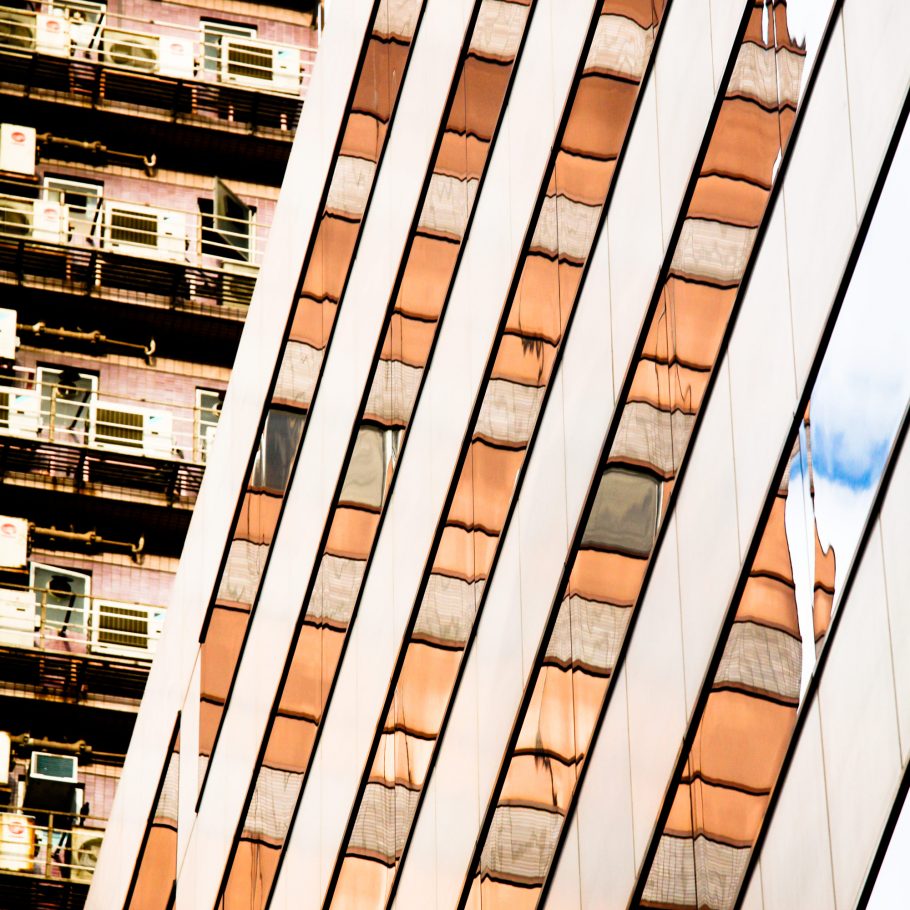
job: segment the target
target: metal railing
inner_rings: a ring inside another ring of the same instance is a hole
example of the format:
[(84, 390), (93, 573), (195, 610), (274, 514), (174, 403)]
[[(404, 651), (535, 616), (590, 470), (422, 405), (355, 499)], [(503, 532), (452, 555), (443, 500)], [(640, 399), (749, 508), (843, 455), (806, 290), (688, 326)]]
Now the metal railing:
[(161, 606), (120, 601), (95, 595), (80, 594), (64, 588), (54, 589), (52, 579), (49, 587), (3, 584), (0, 588), (0, 647), (10, 647), (76, 655), (90, 655), (104, 659), (130, 659), (150, 663), (154, 656), (167, 611)]
[(255, 217), (242, 218), (162, 207), (99, 195), (88, 208), (64, 204), (65, 190), (46, 186), (38, 199), (22, 195), (0, 194), (0, 241), (16, 241), (26, 239), (93, 250), (102, 249), (118, 254), (180, 264), (204, 266), (217, 271), (255, 276), (267, 242), (269, 226)]
[(305, 94), (318, 48), (263, 41), (238, 29), (195, 27), (108, 13), (86, 4), (84, 10), (71, 3), (68, 10), (56, 10), (47, 2), (40, 13), (0, 6), (0, 53), (19, 56), (44, 55), (99, 65), (109, 69), (195, 82), (224, 84), (255, 91), (298, 96)]
[(0, 812), (0, 874), (90, 884), (108, 820), (97, 816), (70, 813), (42, 811), (26, 808)]
[(57, 382), (55, 373), (42, 374), (30, 369), (17, 369), (10, 375), (0, 376), (0, 436), (10, 436), (79, 448), (93, 449), (203, 465), (213, 440), (221, 408), (171, 404), (119, 394), (104, 393), (85, 384), (68, 385)]

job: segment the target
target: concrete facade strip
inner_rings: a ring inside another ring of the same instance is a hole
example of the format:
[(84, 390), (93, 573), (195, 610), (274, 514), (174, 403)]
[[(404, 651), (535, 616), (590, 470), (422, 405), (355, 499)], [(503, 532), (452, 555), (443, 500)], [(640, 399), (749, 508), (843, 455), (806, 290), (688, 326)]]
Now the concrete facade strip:
[(297, 277), (319, 206), (358, 53), (367, 25), (372, 4), (358, 0), (340, 0), (342, 15), (327, 33), (290, 157), (285, 185), (290, 191), (278, 202), (273, 223), (274, 232), (261, 269), (268, 276), (257, 284), (235, 362), (235, 369), (247, 377), (245, 383), (233, 383), (226, 396), (215, 452), (221, 452), (206, 472), (183, 553), (186, 557), (176, 577), (168, 613), (170, 618), (159, 646), (160, 661), (153, 665), (133, 735), (148, 746), (134, 750), (123, 774), (107, 831), (117, 850), (108, 849), (97, 868), (88, 909), (113, 907), (124, 900), (167, 751), (165, 728), (172, 729), (195, 665), (198, 638), (219, 569), (223, 550), (258, 425), (295, 292)]
[(523, 242), (582, 41), (591, 3), (573, 0), (571, 9), (541, 1), (527, 36), (523, 63), (518, 70), (500, 138), (493, 152), (485, 182), (421, 398), (409, 431), (409, 439), (366, 581), (359, 610), (333, 696), (276, 891), (274, 905), (313, 906), (322, 899), (354, 796), (402, 633), (415, 597), (439, 513), (426, 503), (442, 503), (472, 409), (512, 273), (503, 263), (515, 263)]
[(354, 263), (321, 382), (321, 392), (311, 412), (307, 434), (290, 488), (285, 515), (264, 581), (235, 684), (235, 696), (224, 719), (219, 748), (213, 760), (178, 887), (178, 907), (213, 906), (246, 793), (236, 782), (250, 779), (283, 664), (275, 659), (277, 641), (288, 643), (313, 565), (338, 475), (384, 317), (380, 301), (388, 299), (414, 213), (438, 125), (438, 117), (427, 117), (428, 110), (441, 113), (473, 3), (454, 4), (431, 0), (424, 13), (362, 235), (359, 255)]

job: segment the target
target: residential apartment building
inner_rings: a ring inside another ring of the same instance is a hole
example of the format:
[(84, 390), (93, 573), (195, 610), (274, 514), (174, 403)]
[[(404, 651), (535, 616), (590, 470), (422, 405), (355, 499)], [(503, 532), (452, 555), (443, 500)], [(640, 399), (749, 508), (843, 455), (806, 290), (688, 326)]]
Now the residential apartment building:
[(903, 276), (910, 197), (910, 10), (887, 0), (336, 0), (295, 141), (214, 444), (87, 905), (90, 910), (360, 910), (364, 908), (636, 908), (746, 910), (904, 906), (907, 892), (905, 795), (910, 783), (910, 565), (901, 555), (907, 539), (910, 315)]
[(316, 57), (322, 22), (318, 3), (229, 0), (1, 0), (0, 5), (0, 907), (76, 908), (84, 904), (147, 677), (170, 603), (178, 561), (218, 425), (225, 390), (273, 219), (276, 200)]

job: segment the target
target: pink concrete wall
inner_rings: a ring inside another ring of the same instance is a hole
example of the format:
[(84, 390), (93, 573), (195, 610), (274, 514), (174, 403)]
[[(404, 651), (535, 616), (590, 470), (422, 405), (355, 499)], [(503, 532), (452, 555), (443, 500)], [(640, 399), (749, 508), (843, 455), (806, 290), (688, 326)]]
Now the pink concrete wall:
[(174, 577), (173, 572), (135, 563), (125, 565), (102, 562), (101, 557), (94, 559), (81, 557), (77, 554), (60, 551), (46, 551), (35, 548), (29, 556), (32, 561), (91, 575), (91, 595), (127, 602), (166, 607), (169, 601)]
[(116, 362), (107, 362), (102, 358), (82, 358), (69, 353), (20, 349), (16, 359), (16, 366), (33, 368), (40, 364), (51, 366), (67, 365), (99, 374), (99, 395), (124, 395), (138, 402), (146, 401), (151, 405), (163, 405), (179, 409), (195, 407), (195, 389), (200, 388), (220, 390), (226, 388), (226, 382), (208, 378), (201, 372), (194, 373), (192, 364), (185, 365), (189, 372), (180, 374), (144, 366), (139, 359), (135, 367)]
[[(134, 20), (154, 21), (158, 33), (167, 33), (167, 24), (198, 29), (201, 18), (213, 19), (257, 27), (257, 37), (262, 40), (302, 47), (317, 47), (317, 31), (290, 22), (290, 14), (276, 9), (269, 9), (253, 3), (248, 4), (249, 13), (237, 13), (219, 9), (222, 4), (215, 0), (203, 8), (157, 0), (108, 0), (108, 26), (139, 30)], [(185, 34), (184, 29), (173, 34)]]

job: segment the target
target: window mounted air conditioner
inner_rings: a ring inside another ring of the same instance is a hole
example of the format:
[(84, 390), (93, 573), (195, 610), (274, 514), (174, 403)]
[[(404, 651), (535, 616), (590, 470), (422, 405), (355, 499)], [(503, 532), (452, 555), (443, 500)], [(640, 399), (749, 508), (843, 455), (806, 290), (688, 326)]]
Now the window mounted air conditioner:
[(91, 883), (95, 867), (97, 863), (104, 835), (102, 830), (74, 827), (71, 832), (70, 880), (82, 883)]
[(35, 751), (32, 752), (23, 805), (39, 812), (60, 813), (72, 811), (76, 787), (78, 783), (78, 761), (77, 756)]
[(96, 448), (141, 453), (150, 457), (167, 458), (172, 457), (173, 443), (172, 414), (112, 403), (98, 402), (92, 417), (90, 431), (90, 445)]
[(105, 28), (103, 32), (103, 63), (141, 72), (154, 73), (158, 71), (160, 57), (159, 36), (117, 29)]
[(41, 408), (40, 393), (36, 390), (29, 390), (16, 387), (0, 386), (0, 433), (17, 436), (35, 438), (39, 435), (41, 428)]
[(35, 595), (29, 591), (0, 588), (0, 645), (21, 648), (34, 648), (34, 637), (36, 622)]
[(39, 53), (56, 56), (67, 57), (70, 52), (70, 46), (69, 23), (64, 14), (62, 13), (38, 14), (36, 18), (36, 49)]
[(298, 48), (278, 46), (243, 37), (225, 37), (221, 40), (221, 81), (258, 88), (270, 88), (276, 91), (300, 94), (300, 52)]
[(0, 170), (30, 176), (35, 176), (36, 152), (36, 128), (4, 123), (0, 127)]
[(30, 873), (34, 871), (37, 850), (35, 829), (32, 817), (17, 813), (0, 813), (0, 871), (9, 872)]
[(60, 243), (65, 241), (68, 221), (68, 210), (66, 206), (51, 201), (22, 199), (11, 197), (0, 198), (0, 237), (9, 239), (30, 238), (37, 241), (52, 243)]
[(92, 605), (91, 620), (90, 649), (93, 653), (138, 658), (151, 658), (154, 654), (163, 628), (165, 611), (160, 609), (113, 601), (94, 600)]
[(187, 220), (184, 213), (131, 204), (106, 201), (104, 219), (104, 246), (108, 249), (128, 255), (178, 262), (189, 262)]
[(26, 13), (17, 12), (4, 7), (0, 7), (0, 52), (9, 53), (31, 53), (35, 50), (36, 38), (36, 20), (34, 15)]
[(68, 786), (75, 786), (78, 782), (78, 758), (73, 755), (62, 755), (54, 753), (34, 751), (31, 756), (29, 771), (29, 782), (45, 782), (55, 784), (64, 784)]

